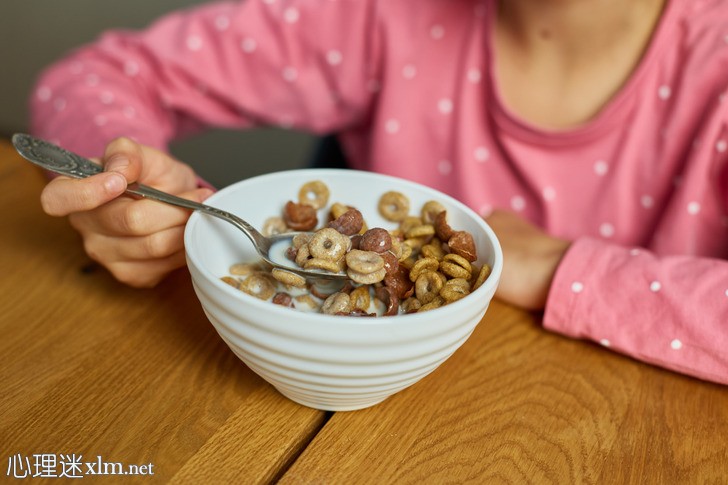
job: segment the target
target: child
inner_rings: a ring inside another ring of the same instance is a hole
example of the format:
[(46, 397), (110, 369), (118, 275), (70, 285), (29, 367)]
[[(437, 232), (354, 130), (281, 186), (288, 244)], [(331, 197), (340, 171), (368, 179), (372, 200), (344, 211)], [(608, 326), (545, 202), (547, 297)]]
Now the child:
[(723, 102), (728, 79), (728, 4), (719, 0), (249, 0), (212, 4), (167, 16), (143, 32), (111, 32), (45, 71), (33, 97), (34, 133), (103, 162), (107, 172), (85, 180), (54, 179), (42, 193), (43, 208), (51, 215), (66, 215), (83, 237), (87, 252), (122, 281), (135, 286), (150, 286), (184, 263), (182, 236), (188, 212), (151, 201), (119, 198), (127, 183), (138, 181), (200, 201), (210, 194), (190, 168), (164, 153), (169, 140), (211, 126), (242, 129), (259, 124), (282, 125), (321, 134), (337, 132), (351, 166), (412, 179), (451, 194), (483, 214), (499, 235), (507, 259), (498, 296), (507, 302), (544, 313), (544, 327), (569, 336), (590, 339), (635, 358), (707, 380), (728, 384), (728, 102)]

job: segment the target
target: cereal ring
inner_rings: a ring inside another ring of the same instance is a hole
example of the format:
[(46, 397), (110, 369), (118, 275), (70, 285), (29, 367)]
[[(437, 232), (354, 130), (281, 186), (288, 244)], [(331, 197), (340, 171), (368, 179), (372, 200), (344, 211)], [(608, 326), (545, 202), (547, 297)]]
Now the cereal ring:
[(347, 293), (338, 292), (329, 296), (324, 302), (321, 309), (323, 314), (335, 314), (341, 312), (348, 313), (352, 310), (350, 297)]
[(430, 302), (426, 304), (424, 304), (416, 311), (420, 312), (423, 312), (435, 309), (441, 307), (445, 302), (442, 297), (441, 298), (439, 295)]
[(483, 266), (480, 270), (477, 277), (472, 286), (472, 291), (474, 291), (480, 287), (485, 281), (491, 272), (491, 267), (487, 264), (483, 264)]
[(296, 231), (308, 231), (313, 229), (317, 225), (318, 221), (316, 213), (316, 209), (309, 205), (288, 201), (284, 208), (283, 218), (287, 226)]
[(390, 240), (392, 245), (390, 249), (391, 252), (396, 256), (398, 260), (402, 258), (403, 248), (402, 249), (402, 244), (399, 238), (393, 236), (391, 232), (390, 233)]
[(393, 316), (398, 314), (399, 308), (399, 299), (394, 293), (391, 288), (384, 286), (376, 288), (376, 295), (379, 300), (384, 304), (386, 308), (382, 316)]
[(400, 263), (411, 258), (412, 255), (413, 251), (413, 247), (407, 244), (401, 243), (399, 247), (400, 247), (400, 255), (398, 259)]
[(411, 281), (416, 281), (421, 274), (426, 271), (435, 272), (438, 268), (440, 263), (436, 259), (432, 258), (423, 258), (416, 261), (413, 266), (410, 270), (410, 274), (409, 276)]
[(292, 239), (292, 246), (297, 249), (304, 245), (309, 243), (313, 236), (312, 234), (308, 233), (300, 233), (295, 235)]
[(352, 250), (346, 254), (346, 263), (349, 268), (355, 272), (367, 274), (376, 272), (384, 268), (384, 259), (378, 254), (372, 251)]
[(428, 257), (436, 259), (441, 262), (446, 253), (442, 248), (441, 242), (437, 239), (433, 239), (430, 243), (423, 245), (419, 253), (424, 257)]
[(333, 273), (340, 273), (343, 269), (343, 265), (338, 261), (334, 261), (326, 259), (320, 258), (312, 258), (307, 260), (303, 266), (303, 268), (308, 270), (310, 269), (327, 271)]
[(332, 220), (335, 220), (349, 210), (350, 210), (350, 207), (341, 203), (337, 202), (332, 205), (330, 211), (330, 216)]
[(452, 278), (462, 278), (466, 280), (470, 279), (472, 275), (472, 265), (468, 260), (459, 255), (453, 253), (451, 254), (447, 254), (440, 263), (439, 271)]
[(407, 314), (408, 313), (413, 313), (417, 311), (421, 308), (422, 304), (416, 297), (410, 297), (402, 301), (401, 306), (403, 312)]
[(373, 251), (377, 253), (383, 253), (390, 250), (392, 246), (392, 239), (388, 231), (385, 229), (377, 227), (367, 230), (362, 236), (359, 245), (359, 249), (366, 251)]
[(268, 236), (285, 233), (289, 231), (288, 227), (282, 217), (269, 217), (263, 224), (261, 231), (262, 235)]
[(415, 293), (418, 299), (421, 303), (426, 304), (434, 300), (439, 294), (443, 286), (443, 280), (433, 271), (423, 271), (418, 277), (415, 282)]
[(323, 259), (331, 261), (337, 261), (345, 255), (351, 244), (349, 238), (332, 228), (328, 227), (319, 230), (315, 233), (308, 244), (309, 251), (313, 258)]
[(466, 296), (470, 293), (470, 286), (467, 280), (462, 278), (453, 278), (455, 279), (448, 280), (438, 294), (444, 299), (447, 304), (458, 300)]
[(303, 294), (295, 297), (294, 298), (295, 301), (304, 305), (312, 309), (319, 309), (319, 303), (312, 297), (308, 294)]
[(269, 300), (276, 292), (275, 286), (271, 281), (271, 279), (259, 273), (254, 273), (246, 278), (240, 285), (240, 290), (250, 295), (263, 300)]
[(347, 271), (347, 276), (353, 281), (360, 284), (365, 285), (369, 285), (377, 283), (382, 281), (386, 275), (386, 271), (383, 267), (377, 271), (372, 272), (368, 273), (362, 273), (355, 271), (350, 268)]
[(383, 281), (385, 286), (390, 287), (401, 300), (409, 297), (414, 293), (414, 283), (409, 278), (409, 271), (404, 268), (399, 268), (396, 272), (387, 274)]
[(274, 295), (272, 299), (272, 303), (286, 307), (293, 308), (293, 301), (291, 295), (287, 293), (283, 292), (279, 292)]
[(477, 254), (474, 239), (472, 235), (465, 231), (457, 231), (452, 234), (447, 243), (451, 252), (459, 255), (472, 262), (477, 260)]
[(410, 238), (404, 240), (403, 244), (409, 246), (412, 250), (416, 252), (420, 252), (421, 248), (428, 243), (428, 238)]
[(313, 207), (315, 209), (321, 209), (327, 205), (330, 194), (329, 189), (325, 183), (319, 180), (315, 180), (306, 183), (299, 189), (299, 202)]
[(407, 231), (408, 231), (415, 227), (423, 225), (423, 221), (419, 217), (415, 216), (407, 216), (400, 222), (399, 229), (402, 235), (405, 235)]
[(430, 224), (419, 224), (421, 225), (414, 226), (405, 231), (405, 236), (407, 239), (418, 238), (423, 238), (429, 236), (434, 236), (435, 232), (434, 226)]
[(395, 191), (389, 191), (382, 195), (379, 201), (378, 208), (380, 214), (389, 221), (397, 222), (401, 221), (409, 214), (410, 202), (408, 198), (402, 193)]
[(295, 263), (304, 268), (306, 262), (310, 259), (311, 255), (307, 244), (303, 244), (305, 245), (300, 246), (297, 251), (295, 257)]
[(369, 286), (359, 286), (353, 290), (350, 294), (350, 298), (353, 310), (359, 309), (368, 313), (371, 302), (371, 297), (370, 293)]
[(239, 280), (230, 276), (224, 276), (220, 278), (223, 282), (237, 289), (239, 289)]
[(286, 285), (288, 285), (301, 288), (306, 286), (306, 280), (303, 276), (278, 268), (274, 268), (271, 273), (273, 277), (278, 281)]
[(235, 275), (248, 275), (262, 269), (258, 263), (237, 263), (233, 265), (229, 268), (230, 274)]
[(335, 219), (327, 224), (327, 227), (332, 228), (344, 235), (351, 236), (359, 233), (362, 229), (364, 225), (363, 217), (360, 211), (354, 208), (350, 208)]
[(426, 202), (423, 206), (421, 210), (421, 218), (425, 224), (434, 224), (438, 214), (446, 210), (444, 206), (438, 201), (431, 200)]

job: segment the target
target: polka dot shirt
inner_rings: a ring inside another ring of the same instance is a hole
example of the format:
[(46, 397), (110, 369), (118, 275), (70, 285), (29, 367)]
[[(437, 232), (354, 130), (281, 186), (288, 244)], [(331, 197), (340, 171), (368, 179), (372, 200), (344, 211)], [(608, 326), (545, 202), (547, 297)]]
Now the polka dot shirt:
[(572, 337), (585, 338), (644, 361), (710, 380), (728, 383), (728, 81), (728, 2), (669, 2), (639, 66), (599, 114), (583, 126), (557, 133), (534, 126), (511, 112), (503, 102), (491, 72), (490, 45), (494, 0), (247, 0), (243, 2), (210, 3), (168, 15), (141, 32), (113, 31), (46, 69), (32, 94), (33, 132), (89, 156), (98, 156), (109, 139), (123, 135), (163, 149), (171, 140), (209, 126), (243, 129), (264, 124), (319, 133), (338, 133), (352, 167), (409, 178), (449, 193), (484, 215), (498, 208), (512, 210), (556, 235), (574, 241), (556, 273), (544, 314), (544, 327)]

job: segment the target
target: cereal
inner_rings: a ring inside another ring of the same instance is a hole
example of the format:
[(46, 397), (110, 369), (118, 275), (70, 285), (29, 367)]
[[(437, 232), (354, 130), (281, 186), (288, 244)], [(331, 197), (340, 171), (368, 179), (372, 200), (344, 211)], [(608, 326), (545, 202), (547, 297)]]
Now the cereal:
[(272, 276), (278, 281), (286, 285), (302, 288), (306, 286), (306, 280), (303, 276), (278, 268), (274, 268), (271, 272)]
[(333, 228), (327, 227), (317, 231), (311, 239), (308, 244), (309, 251), (313, 258), (318, 258), (333, 261), (338, 261), (343, 257), (349, 249), (351, 243), (348, 237)]
[(317, 279), (310, 281), (291, 271), (260, 263), (240, 263), (232, 265), (222, 281), (257, 298), (285, 307), (345, 316), (389, 316), (430, 310), (461, 299), (480, 287), (490, 274), (491, 269), (486, 263), (479, 267), (473, 264), (477, 259), (474, 237), (469, 232), (455, 230), (448, 224), (446, 209), (441, 203), (431, 200), (422, 205), (419, 215), (409, 213), (411, 201), (403, 193), (392, 191), (386, 193), (379, 199), (378, 210), (384, 218), (398, 225), (392, 228), (376, 227), (369, 229), (361, 212), (352, 206), (337, 202), (328, 208), (328, 222), (318, 227), (317, 209), (325, 209), (331, 194), (323, 181), (316, 180), (304, 184), (299, 191), (298, 203), (290, 200), (285, 205), (281, 217), (271, 217), (265, 221), (263, 230), (267, 235), (291, 231), (304, 231), (292, 238), (291, 246), (284, 249), (285, 256), (302, 268), (334, 273), (345, 272), (350, 280), (344, 283)]
[(439, 296), (439, 293), (443, 286), (443, 282), (440, 276), (433, 271), (423, 271), (417, 278), (415, 282), (415, 294), (418, 300), (424, 304), (429, 303)]
[(330, 194), (328, 186), (320, 180), (316, 180), (305, 183), (299, 190), (299, 203), (309, 205), (316, 209), (321, 209), (327, 205)]
[(349, 313), (352, 309), (351, 300), (348, 294), (342, 292), (338, 292), (329, 296), (324, 302), (322, 306), (322, 312), (326, 314)]
[(379, 201), (378, 209), (382, 217), (390, 221), (397, 222), (403, 220), (409, 214), (410, 200), (403, 194), (396, 191), (389, 191), (382, 195)]
[(312, 206), (305, 204), (297, 203), (290, 201), (285, 204), (283, 218), (287, 226), (296, 231), (308, 231), (314, 229), (318, 221), (316, 211)]

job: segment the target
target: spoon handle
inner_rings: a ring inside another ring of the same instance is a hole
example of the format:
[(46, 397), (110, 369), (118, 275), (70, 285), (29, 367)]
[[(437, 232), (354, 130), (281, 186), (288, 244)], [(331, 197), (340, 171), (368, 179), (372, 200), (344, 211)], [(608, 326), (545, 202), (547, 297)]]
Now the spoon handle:
[[(75, 178), (85, 178), (103, 172), (103, 168), (87, 159), (44, 140), (25, 134), (13, 134), (12, 142), (18, 153), (29, 161), (51, 172)], [(142, 184), (132, 183), (127, 186), (126, 192), (135, 195), (156, 200), (191, 210), (199, 210), (232, 223), (241, 230), (256, 244), (265, 246), (266, 251), (270, 243), (255, 228), (245, 221), (229, 212), (167, 193)]]

